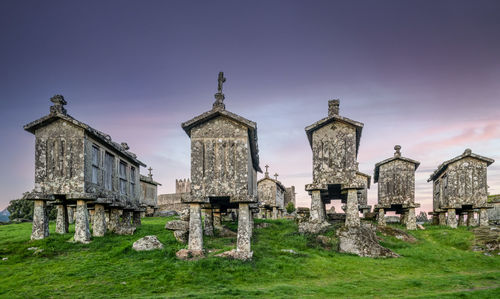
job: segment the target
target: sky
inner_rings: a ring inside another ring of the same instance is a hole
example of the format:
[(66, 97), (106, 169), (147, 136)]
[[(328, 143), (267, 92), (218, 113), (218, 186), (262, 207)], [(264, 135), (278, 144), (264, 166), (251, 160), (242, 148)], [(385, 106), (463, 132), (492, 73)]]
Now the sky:
[[(440, 163), (463, 153), (466, 148), (497, 161), (488, 168), (489, 193), (500, 194), (500, 1), (405, 1), (189, 1), (21, 1), (5, 0), (0, 2), (0, 164), (5, 168), (0, 174), (0, 210), (34, 187), (34, 136), (22, 129), (23, 125), (48, 114), (52, 95), (62, 94), (68, 103), (66, 107), (70, 115), (112, 136), (114, 141), (127, 143), (140, 160), (153, 168), (154, 179), (162, 183), (159, 194), (175, 192), (175, 179), (190, 177), (190, 140), (179, 124), (210, 109), (216, 92), (218, 71), (224, 71), (227, 80), (224, 87), (226, 109), (257, 123), (261, 166), (269, 165), (271, 174), (278, 173), (282, 184), (296, 186), (298, 206), (309, 206), (310, 200), (303, 186), (312, 182), (312, 153), (303, 128), (327, 116), (328, 100), (340, 98), (340, 115), (364, 123), (358, 159), (360, 171), (373, 175), (374, 164), (394, 155), (394, 144), (402, 145), (402, 155), (422, 162), (416, 173), (416, 200), (426, 212), (432, 209), (432, 185), (426, 180)], [(377, 200), (377, 184), (372, 184), (367, 200), (373, 205)]]

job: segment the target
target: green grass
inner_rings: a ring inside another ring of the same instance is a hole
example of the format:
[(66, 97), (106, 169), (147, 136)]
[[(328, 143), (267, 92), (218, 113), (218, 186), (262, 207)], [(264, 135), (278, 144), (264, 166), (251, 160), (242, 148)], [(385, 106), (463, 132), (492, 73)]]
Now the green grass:
[[(30, 241), (31, 223), (25, 223), (0, 226), (0, 257), (8, 257), (6, 261), (0, 261), (0, 298), (27, 298), (56, 297), (79, 298), (122, 297), (235, 298), (269, 297), (284, 298), (334, 298), (338, 297), (391, 298), (405, 297), (424, 298), (500, 298), (500, 256), (486, 256), (481, 253), (469, 251), (474, 235), (466, 228), (450, 229), (443, 227), (428, 227), (423, 231), (410, 232), (420, 241), (414, 244), (409, 244), (391, 237), (385, 237), (381, 243), (403, 256), (397, 259), (378, 259), (362, 258), (323, 249), (315, 240), (299, 235), (295, 224), (287, 220), (265, 221), (271, 223), (270, 228), (256, 229), (253, 240), (254, 259), (249, 262), (222, 259), (212, 256), (218, 252), (234, 248), (235, 238), (205, 238), (205, 248), (210, 251), (209, 257), (198, 261), (180, 261), (175, 258), (176, 251), (185, 247), (175, 241), (172, 232), (163, 229), (168, 218), (146, 218), (134, 236), (122, 236), (110, 235), (100, 238), (94, 238), (90, 245), (67, 243), (72, 236), (73, 226), (67, 235), (52, 234), (47, 240)], [(155, 234), (165, 246), (165, 250), (148, 252), (136, 252), (131, 249), (132, 243), (143, 236)], [(35, 255), (28, 247), (39, 247), (45, 251)], [(281, 249), (292, 249), (299, 254), (285, 253)], [(51, 233), (56, 229), (51, 222)]]

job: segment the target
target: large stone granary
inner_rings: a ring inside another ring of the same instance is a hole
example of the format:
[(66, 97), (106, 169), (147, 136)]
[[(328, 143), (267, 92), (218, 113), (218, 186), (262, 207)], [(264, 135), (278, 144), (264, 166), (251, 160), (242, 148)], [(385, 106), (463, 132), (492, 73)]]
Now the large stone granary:
[(212, 109), (182, 124), (184, 130), (191, 139), (191, 188), (190, 193), (185, 195), (181, 201), (190, 205), (189, 239), (188, 250), (198, 253), (203, 250), (203, 237), (201, 213), (202, 203), (205, 209), (209, 206), (220, 211), (231, 209), (238, 209), (238, 234), (236, 251), (243, 256), (251, 256), (250, 239), (252, 235), (253, 222), (249, 204), (257, 203), (257, 172), (261, 172), (259, 165), (259, 158), (257, 142), (257, 124), (253, 122), (226, 110), (223, 101), (222, 84), (225, 80), (223, 73), (219, 73), (219, 89), (215, 96), (216, 100)]
[(401, 146), (396, 144), (394, 156), (380, 162), (375, 165), (374, 176), (374, 182), (378, 184), (378, 203), (375, 207), (375, 211), (378, 212), (378, 220), (380, 225), (385, 225), (385, 212), (390, 211), (394, 211), (400, 215), (403, 224), (406, 224), (407, 229), (413, 230), (416, 229), (416, 218), (415, 209), (421, 205), (415, 202), (415, 170), (419, 167), (420, 162), (401, 156)]
[(329, 101), (328, 117), (324, 118), (305, 129), (313, 154), (313, 183), (306, 185), (306, 189), (311, 195), (311, 202), (310, 221), (314, 223), (321, 223), (326, 221), (325, 205), (334, 200), (339, 200), (346, 205), (346, 225), (355, 227), (360, 225), (358, 201), (358, 191), (365, 188), (367, 184), (355, 179), (358, 169), (357, 157), (363, 125), (364, 124), (339, 115), (339, 99)]
[(487, 209), (493, 207), (487, 203), (488, 192), (487, 177), (487, 167), (495, 161), (492, 159), (472, 153), (471, 149), (466, 149), (463, 154), (442, 163), (431, 175), (428, 181), (433, 181), (433, 215), (439, 219), (439, 224), (453, 227), (457, 227), (457, 213), (458, 215), (460, 224), (464, 224), (464, 218), (467, 214), (467, 223), (471, 226), (475, 221), (474, 211), (479, 211), (479, 224), (482, 226), (488, 226), (488, 216)]
[(263, 178), (257, 182), (259, 205), (260, 210), (259, 214), (261, 218), (276, 219), (283, 217), (283, 212), (285, 208), (285, 199), (286, 189), (284, 185), (277, 179), (278, 175), (276, 174), (274, 179), (269, 176), (268, 167), (266, 164), (266, 170), (264, 178)]
[[(76, 203), (75, 226), (75, 233), (74, 240), (78, 242), (90, 242), (90, 237), (88, 208), (92, 207), (94, 211), (93, 224), (93, 236), (101, 236), (105, 234), (107, 228), (111, 230), (124, 223), (130, 224), (132, 215), (135, 219), (140, 218), (140, 185), (139, 180), (140, 166), (147, 166), (137, 159), (136, 155), (129, 151), (129, 146), (125, 143), (119, 144), (113, 141), (110, 136), (93, 128), (69, 115), (64, 107), (67, 103), (62, 96), (56, 95), (50, 99), (55, 104), (50, 107), (50, 114), (24, 126), (25, 130), (35, 135), (35, 189), (24, 197), (35, 201), (34, 209), (32, 239), (40, 239), (48, 236), (48, 221), (46, 207), (48, 201), (56, 205), (58, 209), (56, 228), (56, 233), (68, 233), (68, 222), (67, 205)], [(109, 213), (107, 216), (110, 221), (106, 224), (106, 209)], [(124, 221), (119, 219), (121, 213)]]

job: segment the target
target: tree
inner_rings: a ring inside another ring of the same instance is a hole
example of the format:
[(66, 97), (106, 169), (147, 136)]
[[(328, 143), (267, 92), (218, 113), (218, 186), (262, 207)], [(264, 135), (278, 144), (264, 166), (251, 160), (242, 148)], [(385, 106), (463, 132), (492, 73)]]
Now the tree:
[(295, 211), (295, 207), (293, 203), (294, 202), (289, 202), (286, 207), (286, 210), (288, 214), (290, 214), (294, 212)]
[[(22, 199), (11, 200), (7, 209), (10, 214), (9, 218), (11, 221), (18, 218), (22, 219), (33, 220), (34, 201), (21, 198)], [(52, 205), (48, 205), (47, 210), (50, 220), (55, 220), (57, 216), (57, 209)]]
[(419, 222), (428, 222), (427, 213), (423, 211), (421, 211), (416, 218), (416, 221)]

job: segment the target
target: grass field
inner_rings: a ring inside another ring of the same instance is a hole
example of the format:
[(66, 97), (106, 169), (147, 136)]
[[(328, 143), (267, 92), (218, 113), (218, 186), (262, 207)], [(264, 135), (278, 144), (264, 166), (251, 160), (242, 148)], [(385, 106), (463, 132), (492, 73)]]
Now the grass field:
[[(210, 253), (208, 258), (196, 261), (181, 261), (176, 259), (175, 252), (185, 246), (176, 241), (171, 232), (164, 229), (167, 218), (146, 218), (134, 236), (107, 235), (101, 238), (94, 238), (90, 245), (67, 243), (73, 234), (59, 235), (53, 234), (46, 240), (30, 241), (31, 223), (15, 224), (0, 226), (0, 258), (9, 258), (0, 262), (0, 298), (81, 297), (93, 298), (108, 297), (124, 298), (131, 297), (171, 297), (208, 298), (212, 297), (235, 298), (269, 297), (284, 298), (336, 298), (340, 297), (393, 298), (403, 297), (440, 298), (500, 298), (500, 256), (488, 256), (470, 250), (473, 234), (467, 228), (449, 229), (442, 227), (428, 227), (423, 231), (410, 232), (420, 241), (414, 244), (409, 244), (391, 237), (384, 238), (383, 245), (403, 256), (396, 259), (373, 259), (344, 254), (324, 249), (312, 239), (299, 235), (295, 224), (288, 220), (264, 221), (271, 223), (270, 227), (255, 230), (253, 242), (254, 259), (250, 263), (213, 257), (217, 252), (234, 248), (235, 238), (205, 238), (205, 246)], [(131, 249), (133, 241), (147, 235), (156, 235), (165, 245), (165, 250), (148, 252), (136, 252)], [(44, 251), (35, 254), (29, 247), (40, 247)], [(281, 249), (293, 249), (297, 254), (285, 253)], [(55, 223), (51, 223), (51, 233), (55, 230)]]

